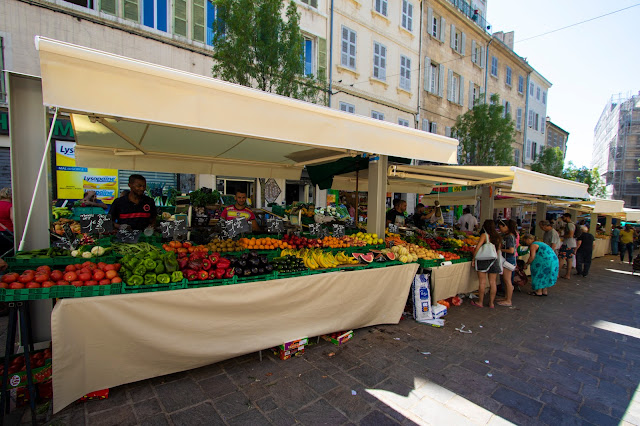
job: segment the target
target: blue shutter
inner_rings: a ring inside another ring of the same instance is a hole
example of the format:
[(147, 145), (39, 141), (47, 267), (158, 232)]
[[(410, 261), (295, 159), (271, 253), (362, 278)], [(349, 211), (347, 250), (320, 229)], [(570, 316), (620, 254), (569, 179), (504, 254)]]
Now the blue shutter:
[(118, 197), (123, 190), (128, 190), (128, 180), (130, 175), (135, 174), (140, 174), (145, 177), (148, 188), (158, 185), (164, 185), (164, 189), (173, 188), (177, 188), (177, 175), (172, 173), (139, 171), (129, 170), (118, 170), (119, 192), (117, 195)]

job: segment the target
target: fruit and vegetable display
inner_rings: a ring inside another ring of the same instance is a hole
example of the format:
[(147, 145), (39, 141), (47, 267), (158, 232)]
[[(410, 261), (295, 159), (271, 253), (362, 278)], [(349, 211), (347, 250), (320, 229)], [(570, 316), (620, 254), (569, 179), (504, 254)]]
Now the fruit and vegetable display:
[(230, 258), (221, 257), (219, 253), (210, 253), (204, 250), (194, 250), (191, 254), (181, 253), (177, 253), (177, 260), (179, 271), (185, 279), (190, 282), (195, 281), (204, 281), (218, 279), (230, 279), (235, 275), (235, 271), (231, 266), (231, 262)]
[(164, 252), (157, 248), (147, 244), (149, 246), (147, 252), (133, 247), (141, 244), (136, 244), (124, 244), (118, 245), (118, 250), (129, 252), (121, 260), (122, 267), (121, 274), (124, 282), (129, 286), (134, 286), (179, 283), (183, 281), (183, 274), (179, 269), (178, 261), (174, 252)]
[(358, 264), (357, 260), (347, 255), (343, 252), (339, 252), (335, 254), (317, 249), (303, 249), (299, 250), (287, 249), (280, 253), (281, 258), (291, 256), (301, 259), (306, 267), (312, 270), (331, 268), (335, 268), (341, 265), (347, 265)]
[(250, 277), (263, 275), (271, 273), (274, 269), (274, 265), (272, 265), (267, 256), (258, 254), (256, 250), (246, 253), (239, 256), (229, 256), (231, 276), (235, 273), (238, 277)]
[(307, 267), (303, 259), (297, 257), (293, 255), (286, 255), (280, 257), (274, 258), (272, 262), (274, 270), (281, 273), (287, 273), (305, 271)]
[(15, 272), (8, 273), (3, 276), (0, 283), (0, 288), (16, 290), (21, 289), (28, 289), (47, 288), (55, 286), (72, 286), (76, 287), (119, 284), (123, 281), (118, 272), (121, 270), (121, 264), (107, 264), (103, 262), (96, 263), (87, 261), (81, 264), (67, 265), (64, 270), (54, 269), (46, 265), (40, 266), (34, 270), (26, 270), (19, 274)]
[(25, 251), (18, 252), (14, 259), (26, 260), (35, 259), (50, 259), (56, 257), (60, 257), (64, 256), (66, 257), (71, 256), (71, 250), (54, 247), (46, 249), (41, 249)]
[(58, 235), (64, 235), (64, 225), (68, 225), (70, 229), (73, 233), (81, 233), (81, 226), (79, 222), (71, 219), (65, 218), (61, 218), (52, 224), (53, 231)]

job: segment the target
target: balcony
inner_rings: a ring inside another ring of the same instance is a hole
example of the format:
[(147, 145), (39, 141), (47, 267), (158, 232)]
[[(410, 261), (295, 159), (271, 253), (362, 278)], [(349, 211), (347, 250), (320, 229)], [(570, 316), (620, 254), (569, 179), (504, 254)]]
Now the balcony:
[(447, 0), (462, 12), (466, 16), (473, 21), (486, 32), (490, 32), (491, 27), (484, 17), (474, 13), (474, 9), (472, 5), (466, 1), (462, 0)]

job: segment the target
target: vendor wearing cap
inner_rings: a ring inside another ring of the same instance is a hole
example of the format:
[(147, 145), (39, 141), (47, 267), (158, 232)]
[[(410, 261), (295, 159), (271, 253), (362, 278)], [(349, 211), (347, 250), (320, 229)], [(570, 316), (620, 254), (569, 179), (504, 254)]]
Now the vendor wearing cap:
[(250, 223), (253, 231), (258, 231), (259, 229), (255, 216), (251, 209), (246, 205), (247, 195), (245, 191), (237, 191), (235, 195), (235, 205), (227, 206), (223, 211), (221, 215), (221, 219), (226, 220), (230, 220), (243, 217)]
[(145, 194), (146, 186), (146, 180), (142, 175), (134, 174), (129, 177), (128, 185), (131, 191), (127, 191), (113, 202), (110, 213), (115, 228), (119, 230), (122, 225), (127, 225), (135, 230), (143, 230), (146, 228), (154, 228), (157, 217), (157, 210), (154, 200)]

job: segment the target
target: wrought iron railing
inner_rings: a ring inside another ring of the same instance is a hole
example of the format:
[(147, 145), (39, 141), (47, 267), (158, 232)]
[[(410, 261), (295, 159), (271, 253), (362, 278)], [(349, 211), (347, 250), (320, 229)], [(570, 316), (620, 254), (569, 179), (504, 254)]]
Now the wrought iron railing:
[(447, 0), (462, 12), (466, 16), (473, 21), (486, 32), (490, 32), (491, 27), (484, 17), (479, 14), (475, 12), (476, 10), (471, 4), (466, 1), (462, 0)]

